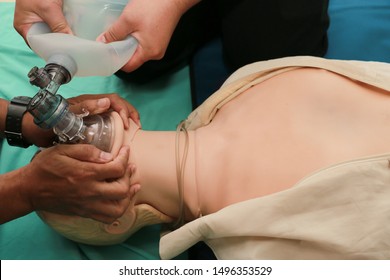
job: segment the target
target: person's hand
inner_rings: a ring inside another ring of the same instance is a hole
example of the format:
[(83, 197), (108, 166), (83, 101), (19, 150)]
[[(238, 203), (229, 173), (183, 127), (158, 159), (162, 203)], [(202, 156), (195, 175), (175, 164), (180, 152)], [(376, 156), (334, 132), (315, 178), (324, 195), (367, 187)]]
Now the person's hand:
[(27, 33), (33, 23), (40, 22), (44, 22), (50, 27), (53, 32), (58, 32), (72, 34), (71, 28), (69, 26), (63, 14), (62, 8), (63, 0), (16, 0), (15, 10), (14, 17), (14, 27), (19, 34), (26, 40)]
[(127, 73), (133, 71), (139, 67), (145, 62), (149, 60), (156, 60), (161, 59), (164, 55), (174, 30), (181, 16), (191, 7), (201, 1), (199, 0), (151, 0), (147, 1), (139, 0), (132, 0), (127, 5), (118, 20), (112, 24), (110, 28), (96, 39), (102, 42), (108, 43), (125, 39), (130, 34), (136, 38), (139, 44), (136, 51), (128, 63), (121, 69)]
[(72, 112), (79, 114), (86, 110), (92, 115), (101, 113), (105, 112), (109, 110), (113, 110), (119, 113), (124, 124), (124, 128), (127, 129), (129, 126), (129, 118), (131, 118), (137, 125), (141, 127), (140, 118), (139, 114), (135, 107), (128, 102), (117, 94), (112, 93), (110, 94), (87, 94), (81, 95), (67, 99), (71, 107)]
[[(77, 114), (80, 114), (87, 110), (91, 115), (105, 112), (109, 110), (113, 110), (119, 113), (123, 121), (125, 130), (129, 127), (129, 118), (133, 119), (141, 128), (139, 115), (138, 111), (129, 103), (118, 95), (116, 94), (86, 94), (70, 98), (67, 101), (69, 102), (71, 111)], [(33, 121), (33, 117), (27, 113), (23, 119), (23, 135), (27, 140), (28, 142), (40, 147), (47, 147), (53, 145), (55, 138), (55, 134), (51, 129), (47, 130), (40, 128)]]
[(122, 147), (115, 159), (111, 154), (103, 152), (91, 145), (82, 144), (68, 145), (63, 144), (51, 147), (42, 151), (36, 155), (29, 165), (25, 166), (22, 176), (26, 183), (22, 185), (26, 187), (21, 193), (29, 205), (32, 211), (46, 211), (60, 214), (73, 215), (94, 219), (106, 223), (111, 223), (121, 216), (129, 206), (132, 197), (139, 188), (139, 184), (130, 187), (130, 180), (134, 167), (128, 164), (129, 154), (129, 147)]

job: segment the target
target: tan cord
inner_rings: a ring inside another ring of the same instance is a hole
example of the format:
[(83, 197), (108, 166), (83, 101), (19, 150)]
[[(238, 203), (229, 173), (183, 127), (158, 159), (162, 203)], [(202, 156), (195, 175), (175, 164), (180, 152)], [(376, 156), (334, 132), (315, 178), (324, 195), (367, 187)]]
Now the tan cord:
[[(177, 221), (174, 225), (174, 228), (178, 228), (184, 224), (185, 213), (184, 204), (184, 180), (185, 166), (188, 153), (189, 143), (189, 139), (188, 132), (184, 126), (185, 122), (186, 121), (182, 121), (177, 127), (176, 134), (176, 147), (175, 145), (176, 151), (176, 168), (177, 178), (179, 197), (180, 202), (179, 203), (179, 217)], [(180, 135), (182, 131), (185, 133), (185, 142), (184, 151), (181, 161), (180, 158)]]

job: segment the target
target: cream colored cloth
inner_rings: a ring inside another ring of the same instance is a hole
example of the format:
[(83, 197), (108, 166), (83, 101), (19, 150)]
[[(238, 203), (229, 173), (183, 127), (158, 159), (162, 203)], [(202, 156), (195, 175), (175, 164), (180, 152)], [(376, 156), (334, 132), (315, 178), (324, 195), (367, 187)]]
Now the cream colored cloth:
[[(160, 241), (160, 255), (162, 259), (170, 259), (184, 251), (199, 241), (205, 241), (219, 259), (390, 259), (390, 153), (339, 164), (319, 171), (310, 175), (291, 188), (284, 191), (235, 204), (225, 208), (216, 213), (205, 216), (187, 224), (178, 229), (163, 236)], [(251, 64), (240, 69), (227, 80), (221, 89), (214, 94), (190, 115), (186, 123), (188, 129), (195, 129), (209, 123), (217, 112), (224, 104), (250, 87), (282, 72), (301, 67), (311, 67), (322, 68), (383, 89), (390, 90), (390, 65), (384, 63), (332, 60), (310, 57), (293, 57)]]
[(253, 86), (281, 73), (301, 67), (311, 67), (325, 69), (374, 86), (388, 90), (390, 90), (390, 64), (375, 62), (348, 61), (338, 60), (329, 60), (317, 57), (302, 56), (298, 57), (291, 57), (250, 64), (241, 68), (231, 75), (220, 89), (212, 95), (196, 109), (190, 114), (186, 122), (186, 129), (194, 129), (208, 124), (212, 119), (218, 110), (232, 99)]

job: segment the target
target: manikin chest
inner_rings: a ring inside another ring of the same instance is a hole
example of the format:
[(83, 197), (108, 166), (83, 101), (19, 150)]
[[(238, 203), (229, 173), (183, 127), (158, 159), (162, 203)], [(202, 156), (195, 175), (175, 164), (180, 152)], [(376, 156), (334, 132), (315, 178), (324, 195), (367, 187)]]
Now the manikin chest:
[(390, 151), (390, 135), (388, 128), (390, 124), (390, 99), (386, 92), (380, 92), (376, 89), (355, 83), (350, 80), (327, 71), (307, 68), (288, 72), (281, 74), (251, 88), (228, 103), (218, 112), (210, 124), (196, 131), (196, 158), (197, 182), (201, 199), (207, 210), (214, 211), (233, 203), (277, 192), (289, 188), (304, 177), (317, 170), (336, 163)]

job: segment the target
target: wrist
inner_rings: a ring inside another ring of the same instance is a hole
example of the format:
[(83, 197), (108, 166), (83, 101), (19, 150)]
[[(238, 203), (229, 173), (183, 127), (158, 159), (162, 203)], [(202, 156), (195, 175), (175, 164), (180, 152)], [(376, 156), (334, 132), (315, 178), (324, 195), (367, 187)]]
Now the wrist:
[(52, 129), (43, 129), (38, 126), (34, 123), (33, 117), (30, 113), (26, 113), (23, 118), (22, 125), (23, 136), (26, 142), (33, 144), (39, 147), (45, 147), (50, 146), (52, 145), (54, 141), (56, 136), (53, 131)]
[(7, 114), (8, 101), (4, 100), (5, 99), (0, 99), (0, 136), (1, 138), (5, 138), (4, 132), (5, 128), (6, 112)]
[(29, 102), (31, 98), (24, 96), (19, 96), (12, 99), (8, 105), (6, 118), (5, 123), (5, 128), (4, 133), (6, 138), (9, 145), (13, 146), (17, 146), (25, 148), (29, 147), (32, 143), (27, 142), (23, 135), (22, 124), (24, 116), (27, 111), (27, 107)]

